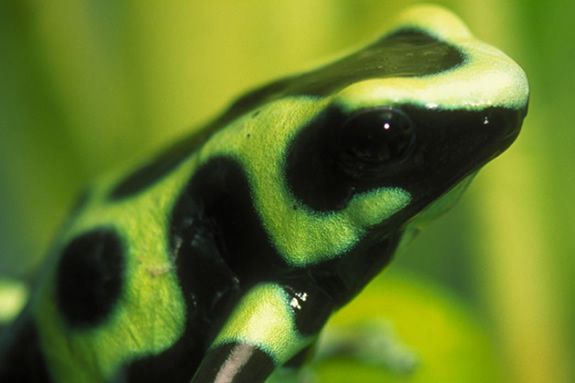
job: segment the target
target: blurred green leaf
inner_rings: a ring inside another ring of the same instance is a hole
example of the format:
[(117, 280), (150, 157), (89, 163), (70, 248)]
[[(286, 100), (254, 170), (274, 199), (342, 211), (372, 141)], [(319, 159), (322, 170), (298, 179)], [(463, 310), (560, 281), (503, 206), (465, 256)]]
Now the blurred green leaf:
[[(379, 366), (344, 358), (321, 362), (316, 366), (318, 381), (325, 382), (344, 382), (352, 376), (354, 380), (365, 382), (445, 382), (503, 382), (501, 367), (497, 362), (496, 347), (486, 328), (485, 322), (451, 293), (429, 281), (423, 281), (410, 274), (390, 271), (373, 282), (348, 306), (341, 310), (329, 323), (325, 331), (327, 339), (334, 332), (351, 331), (358, 334), (358, 324), (375, 323), (379, 322), (386, 325), (381, 328), (387, 328), (384, 335), (390, 338), (389, 349), (395, 353), (399, 363), (407, 364), (408, 368)], [(372, 337), (379, 336), (374, 330)]]

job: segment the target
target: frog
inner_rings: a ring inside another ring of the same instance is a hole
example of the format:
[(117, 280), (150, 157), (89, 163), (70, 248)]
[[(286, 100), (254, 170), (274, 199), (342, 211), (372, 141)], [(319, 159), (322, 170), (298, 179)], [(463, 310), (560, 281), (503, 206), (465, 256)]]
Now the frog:
[(479, 169), (510, 147), (518, 135), (527, 112), (529, 93), (527, 77), (521, 67), (501, 51), (475, 38), (461, 19), (442, 7), (420, 4), (401, 13), (380, 38), (357, 51), (318, 68), (276, 80), (244, 94), (208, 124), (148, 160), (105, 176), (87, 189), (58, 234), (33, 287), (29, 303), (0, 341), (0, 381), (113, 383), (136, 382), (264, 382), (276, 370), (299, 367), (308, 360), (321, 331), (332, 314), (352, 300), (384, 268), (424, 224), (442, 214), (456, 202)]

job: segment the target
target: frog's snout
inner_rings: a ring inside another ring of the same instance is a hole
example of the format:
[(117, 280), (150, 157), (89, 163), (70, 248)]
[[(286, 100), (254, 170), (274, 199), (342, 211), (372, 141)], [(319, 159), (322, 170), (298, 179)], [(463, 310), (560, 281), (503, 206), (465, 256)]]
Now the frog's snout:
[(499, 154), (505, 150), (515, 141), (521, 130), (522, 124), (527, 112), (527, 107), (519, 110), (513, 109), (502, 109), (486, 113), (484, 120), (486, 127), (493, 131), (492, 145), (495, 149), (493, 157)]

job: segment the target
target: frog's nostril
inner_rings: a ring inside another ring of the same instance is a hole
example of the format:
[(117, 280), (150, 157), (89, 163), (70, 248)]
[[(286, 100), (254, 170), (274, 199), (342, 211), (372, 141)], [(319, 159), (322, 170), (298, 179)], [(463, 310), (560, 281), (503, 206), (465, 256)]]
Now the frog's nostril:
[(481, 126), (486, 129), (487, 135), (492, 138), (488, 139), (501, 149), (498, 152), (505, 150), (517, 137), (521, 129), (522, 122), (525, 116), (525, 109), (494, 108), (487, 111), (482, 117)]

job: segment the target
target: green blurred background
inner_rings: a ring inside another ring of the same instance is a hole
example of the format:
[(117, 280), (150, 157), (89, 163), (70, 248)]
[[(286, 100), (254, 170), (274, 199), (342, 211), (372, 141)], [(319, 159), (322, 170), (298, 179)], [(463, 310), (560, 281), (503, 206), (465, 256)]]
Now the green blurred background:
[[(122, 163), (161, 147), (213, 116), (242, 91), (266, 81), (321, 63), (375, 39), (399, 10), (418, 1), (346, 0), (215, 0), (205, 1), (81, 0), (0, 0), (0, 275), (26, 278), (35, 269), (78, 192), (90, 179)], [(507, 382), (575, 382), (575, 259), (575, 203), (575, 174), (570, 162), (575, 159), (575, 108), (570, 104), (575, 86), (575, 27), (575, 2), (564, 0), (439, 0), (462, 17), (477, 36), (502, 49), (522, 65), (530, 80), (532, 92), (529, 115), (519, 138), (511, 149), (482, 171), (462, 201), (453, 211), (429, 227), (366, 294), (334, 320), (333, 326), (345, 326), (346, 318), (365, 315), (365, 308), (377, 309), (394, 324), (401, 339), (419, 356), (418, 368), (408, 373), (398, 372), (376, 381), (419, 382), (498, 381)], [(324, 366), (327, 381), (358, 370), (341, 363)]]

